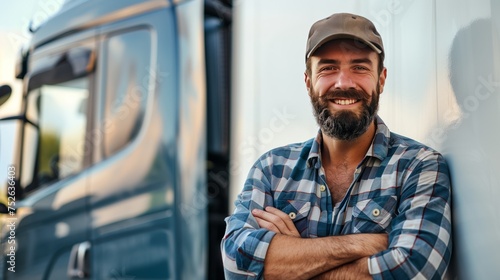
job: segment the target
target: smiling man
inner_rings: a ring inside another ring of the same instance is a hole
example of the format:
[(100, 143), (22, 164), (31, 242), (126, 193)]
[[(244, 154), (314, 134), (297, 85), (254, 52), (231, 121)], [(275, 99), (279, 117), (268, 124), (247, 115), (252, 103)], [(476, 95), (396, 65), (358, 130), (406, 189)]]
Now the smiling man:
[(227, 229), (221, 245), (226, 279), (443, 279), (451, 257), (450, 179), (447, 166), (442, 156), (432, 149), (411, 139), (392, 133), (377, 114), (379, 98), (384, 88), (387, 72), (383, 65), (384, 53), (382, 39), (371, 21), (358, 15), (342, 13), (318, 21), (311, 28), (307, 43), (305, 81), (320, 131), (316, 137), (306, 142), (273, 149), (260, 157), (251, 169), (242, 191), (235, 203), (236, 208), (233, 214), (226, 219)]

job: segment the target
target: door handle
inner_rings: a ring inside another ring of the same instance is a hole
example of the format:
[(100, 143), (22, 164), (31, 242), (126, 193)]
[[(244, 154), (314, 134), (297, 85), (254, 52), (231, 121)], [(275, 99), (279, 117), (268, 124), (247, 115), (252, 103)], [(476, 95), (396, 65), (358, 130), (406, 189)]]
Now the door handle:
[(70, 279), (81, 279), (88, 278), (90, 274), (89, 267), (90, 267), (89, 262), (89, 253), (91, 245), (90, 242), (86, 241), (78, 244), (75, 244), (72, 248), (69, 261), (68, 266), (67, 274)]

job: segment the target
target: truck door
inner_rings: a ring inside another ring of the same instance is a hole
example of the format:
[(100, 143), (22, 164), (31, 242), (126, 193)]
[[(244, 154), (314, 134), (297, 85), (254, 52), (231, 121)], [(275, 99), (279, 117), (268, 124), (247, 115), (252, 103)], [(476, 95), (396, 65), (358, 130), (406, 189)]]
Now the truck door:
[(95, 32), (91, 30), (54, 41), (35, 49), (30, 57), (29, 70), (25, 79), (24, 112), (26, 116), (16, 142), (20, 145), (19, 164), (14, 165), (19, 181), (19, 186), (15, 195), (17, 213), (13, 220), (14, 228), (14, 243), (4, 244), (4, 248), (13, 248), (15, 263), (4, 264), (5, 279), (66, 279), (69, 272), (84, 278), (88, 271), (87, 267), (70, 264), (71, 257), (76, 263), (75, 254), (78, 248), (83, 259), (88, 251), (89, 222), (88, 209), (88, 186), (87, 169), (91, 164), (90, 145), (86, 138), (92, 129), (92, 105), (94, 90)]
[(99, 77), (99, 103), (96, 107), (95, 156), (95, 165), (90, 176), (90, 195), (92, 254), (92, 278), (97, 279), (178, 279), (176, 272), (176, 263), (181, 252), (176, 251), (176, 190), (176, 125), (177, 121), (176, 72), (176, 45), (173, 9), (169, 7), (144, 14), (130, 14), (126, 19), (105, 24), (100, 28), (98, 68), (102, 70)]

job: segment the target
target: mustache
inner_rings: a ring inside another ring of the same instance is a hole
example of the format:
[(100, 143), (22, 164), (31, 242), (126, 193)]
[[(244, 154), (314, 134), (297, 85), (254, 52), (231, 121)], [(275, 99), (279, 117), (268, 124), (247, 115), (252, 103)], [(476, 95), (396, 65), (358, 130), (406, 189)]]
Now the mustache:
[(365, 91), (353, 89), (344, 90), (338, 89), (334, 89), (336, 90), (330, 90), (320, 97), (321, 100), (325, 102), (331, 100), (339, 98), (354, 99), (360, 100), (364, 100), (368, 101), (370, 97)]

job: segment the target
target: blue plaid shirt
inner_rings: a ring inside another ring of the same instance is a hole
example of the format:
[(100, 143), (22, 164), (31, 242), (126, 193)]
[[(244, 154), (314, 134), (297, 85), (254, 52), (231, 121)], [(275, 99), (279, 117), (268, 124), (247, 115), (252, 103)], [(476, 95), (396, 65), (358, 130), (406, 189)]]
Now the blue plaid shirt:
[(390, 132), (381, 119), (376, 117), (377, 130), (373, 141), (363, 160), (355, 170), (354, 179), (344, 199), (338, 205), (334, 205), (320, 160), (321, 132), (315, 139), (274, 149), (260, 157), (251, 169), (242, 191), (235, 203), (235, 212), (226, 219), (227, 227), (221, 246), (225, 270), (226, 279), (262, 279), (264, 259), (270, 242), (275, 233), (259, 227), (251, 212), (253, 208), (262, 209), (268, 206), (273, 206), (290, 215), (303, 238), (309, 238), (360, 233), (389, 233), (389, 248), (370, 257), (368, 263), (369, 270), (374, 279), (439, 279), (444, 276), (451, 257), (451, 239), (450, 184), (448, 167), (440, 153), (413, 140)]

